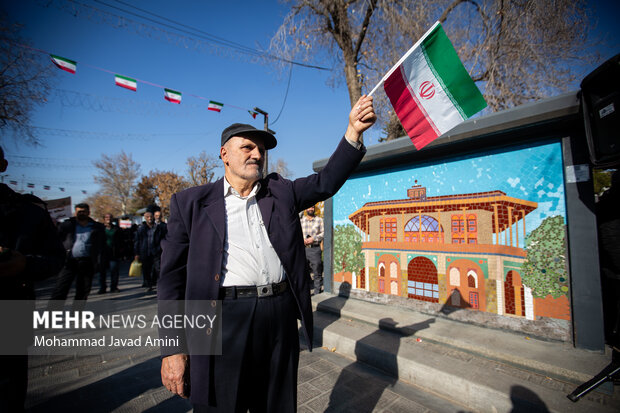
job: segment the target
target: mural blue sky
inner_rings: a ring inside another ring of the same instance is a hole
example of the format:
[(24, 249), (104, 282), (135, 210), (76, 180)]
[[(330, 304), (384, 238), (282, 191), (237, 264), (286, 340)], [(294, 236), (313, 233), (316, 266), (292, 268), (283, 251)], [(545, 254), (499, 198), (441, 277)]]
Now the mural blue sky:
[[(353, 224), (347, 217), (368, 202), (387, 200), (406, 199), (406, 190), (417, 183), (427, 188), (427, 196), (440, 196), (499, 190), (504, 192), (509, 196), (538, 203), (538, 208), (526, 217), (528, 233), (538, 227), (545, 218), (559, 215), (565, 218), (565, 201), (561, 147), (560, 142), (547, 142), (539, 146), (484, 153), (476, 156), (462, 157), (445, 159), (434, 164), (427, 163), (390, 170), (383, 170), (378, 173), (361, 174), (350, 179), (334, 198), (334, 225), (343, 224)], [(522, 234), (516, 231), (519, 237), (519, 245), (524, 245)]]

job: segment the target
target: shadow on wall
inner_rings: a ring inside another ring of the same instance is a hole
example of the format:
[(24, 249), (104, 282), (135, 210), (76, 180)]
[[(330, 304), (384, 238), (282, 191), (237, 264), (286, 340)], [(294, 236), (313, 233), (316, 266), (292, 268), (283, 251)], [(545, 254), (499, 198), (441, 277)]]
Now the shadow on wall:
[[(460, 292), (458, 288), (455, 288), (452, 292), (446, 301), (446, 303), (441, 307), (440, 312), (446, 315), (448, 315), (462, 309), (471, 308), (471, 306), (463, 297)], [(460, 303), (460, 306), (449, 305), (452, 303)]]
[[(396, 322), (391, 318), (384, 318), (379, 321), (379, 327), (376, 331), (357, 341), (355, 349), (356, 361), (343, 369), (338, 378), (331, 393), (329, 405), (325, 412), (336, 412), (353, 410), (359, 413), (366, 412), (371, 412), (376, 408), (379, 401), (386, 388), (394, 385), (398, 379), (398, 365), (397, 356), (401, 339), (415, 334), (419, 331), (430, 327), (430, 324), (434, 323), (436, 319), (432, 319), (402, 327), (398, 327)], [(373, 381), (372, 386), (365, 379), (361, 378), (357, 373), (363, 366), (368, 365), (380, 365), (382, 370), (387, 373), (386, 379)], [(364, 393), (360, 394), (360, 389), (367, 389)], [(370, 360), (380, 357), (379, 362)]]
[(334, 315), (327, 320), (323, 319), (321, 323), (318, 326), (315, 319), (314, 343), (316, 347), (321, 347), (323, 342), (323, 331), (331, 324), (338, 320), (341, 316), (341, 311), (350, 295), (351, 288), (351, 284), (347, 282), (344, 282), (340, 284), (338, 296), (330, 298), (318, 304), (316, 311), (322, 311), (325, 313)]

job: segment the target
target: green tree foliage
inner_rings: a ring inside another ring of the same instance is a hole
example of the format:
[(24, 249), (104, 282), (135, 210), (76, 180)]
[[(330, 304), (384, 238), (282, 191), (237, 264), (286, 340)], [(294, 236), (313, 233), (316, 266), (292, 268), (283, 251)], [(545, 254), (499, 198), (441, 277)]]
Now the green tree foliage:
[(355, 229), (353, 225), (348, 224), (346, 225), (336, 225), (334, 232), (334, 271), (338, 272), (342, 271), (355, 272), (359, 274), (360, 269), (364, 267), (364, 258), (361, 252), (362, 243), (360, 234)]
[(609, 170), (593, 169), (593, 174), (594, 190), (595, 194), (599, 196), (603, 194), (605, 191), (611, 187), (611, 171)]
[(550, 294), (555, 299), (568, 293), (568, 278), (566, 268), (566, 242), (564, 220), (562, 216), (547, 217), (539, 226), (526, 237), (526, 246), (527, 256), (522, 268), (522, 283), (531, 288), (534, 297), (543, 298)]

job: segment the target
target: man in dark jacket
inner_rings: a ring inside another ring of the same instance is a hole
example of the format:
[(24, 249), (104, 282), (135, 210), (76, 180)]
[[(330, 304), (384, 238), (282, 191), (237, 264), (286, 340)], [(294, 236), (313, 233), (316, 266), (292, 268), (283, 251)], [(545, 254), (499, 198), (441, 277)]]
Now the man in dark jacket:
[(233, 124), (222, 132), (220, 153), (226, 176), (216, 182), (188, 189), (171, 196), (167, 236), (163, 243), (162, 272), (158, 288), (161, 311), (169, 300), (222, 300), (221, 355), (203, 355), (183, 329), (160, 327), (160, 336), (180, 337), (179, 346), (162, 346), (162, 384), (172, 392), (191, 399), (195, 412), (296, 412), (299, 347), (298, 318), (310, 349), (312, 345), (313, 324), (310, 297), (310, 281), (298, 212), (336, 193), (363, 158), (365, 152), (360, 137), (376, 120), (371, 97), (362, 96), (351, 111), (346, 132), (326, 166), (319, 173), (291, 181), (273, 173), (261, 179), (266, 150), (274, 148), (278, 142), (272, 134), (244, 124)]
[(57, 301), (53, 305), (60, 306), (61, 302), (65, 301), (74, 279), (76, 280), (76, 289), (74, 305), (76, 308), (82, 306), (84, 301), (88, 298), (92, 285), (92, 280), (95, 272), (99, 271), (102, 259), (103, 248), (105, 241), (105, 227), (89, 217), (90, 211), (88, 204), (80, 203), (75, 206), (75, 216), (61, 223), (59, 229), (59, 234), (66, 252), (66, 262), (58, 277), (56, 285), (50, 299)]
[(156, 224), (154, 220), (154, 211), (157, 207), (149, 207), (144, 214), (144, 222), (137, 229), (134, 242), (134, 247), (135, 259), (142, 263), (142, 267), (144, 282), (143, 286), (150, 292), (156, 286), (160, 271), (161, 253), (161, 242), (165, 234), (162, 226)]
[[(0, 184), (0, 300), (34, 300), (34, 282), (52, 276), (58, 272), (64, 260), (64, 251), (55, 227), (47, 211), (45, 203), (33, 195), (16, 193), (4, 184)], [(24, 343), (24, 353), (20, 355), (0, 355), (1, 368), (0, 372), (0, 411), (15, 412), (23, 411), (27, 387), (27, 343)], [(5, 172), (8, 163), (0, 146), (0, 172)], [(0, 314), (4, 326), (4, 316), (14, 319), (15, 314)]]
[(112, 214), (108, 213), (104, 215), (105, 237), (105, 241), (103, 250), (102, 263), (100, 271), (100, 285), (99, 294), (105, 293), (107, 288), (107, 280), (106, 282), (108, 268), (110, 272), (110, 292), (121, 292), (118, 288), (119, 274), (119, 260), (122, 259), (122, 245), (123, 241), (121, 229), (116, 225), (114, 225), (114, 220)]

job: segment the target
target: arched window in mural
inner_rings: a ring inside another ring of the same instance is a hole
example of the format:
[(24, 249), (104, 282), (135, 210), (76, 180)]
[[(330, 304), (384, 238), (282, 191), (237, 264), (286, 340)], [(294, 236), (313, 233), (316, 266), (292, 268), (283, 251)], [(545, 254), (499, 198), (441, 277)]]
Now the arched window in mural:
[(380, 221), (380, 242), (397, 242), (397, 227), (396, 218), (382, 218)]
[(455, 244), (464, 243), (464, 220), (462, 215), (451, 215), (451, 231), (452, 243)]
[(390, 283), (390, 294), (394, 295), (398, 295), (398, 285), (397, 281), (392, 280)]
[(470, 288), (478, 288), (478, 277), (477, 273), (473, 270), (469, 270), (467, 274), (468, 286)]
[(467, 216), (467, 243), (470, 244), (477, 244), (477, 217), (475, 214), (471, 214)]
[(460, 272), (458, 268), (454, 267), (452, 268), (451, 268), (449, 273), (450, 285), (456, 286), (460, 286)]
[[(415, 216), (406, 223), (404, 231), (405, 231), (405, 242), (425, 242), (432, 243), (443, 242), (443, 230), (436, 219), (427, 215)], [(421, 232), (421, 240), (417, 240)]]
[(381, 293), (385, 293), (385, 265), (381, 262), (379, 269), (379, 278), (378, 282), (379, 286), (378, 285), (380, 294)]
[(360, 272), (360, 278), (359, 287), (360, 289), (364, 289), (366, 288), (365, 269), (366, 268), (362, 268)]
[(398, 276), (397, 262), (392, 262), (391, 264), (390, 262), (390, 277), (393, 278), (397, 278)]
[(408, 297), (431, 302), (438, 302), (438, 279), (437, 270), (434, 264), (430, 259), (423, 257), (416, 257), (408, 263)]
[(469, 233), (473, 233), (477, 232), (477, 219), (476, 215), (470, 214), (472, 215), (468, 215), (468, 231)]

